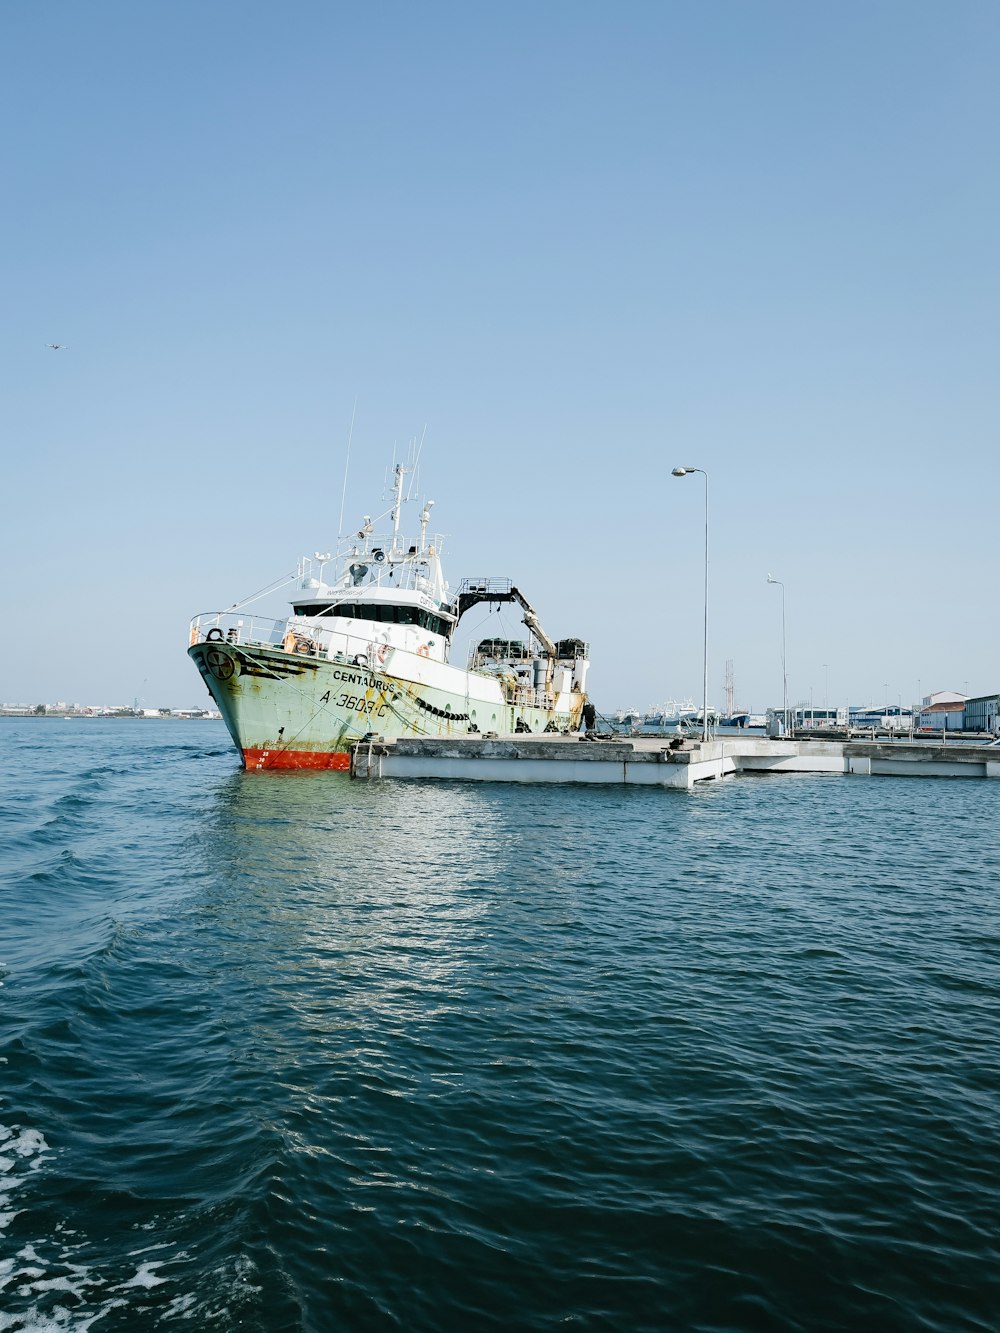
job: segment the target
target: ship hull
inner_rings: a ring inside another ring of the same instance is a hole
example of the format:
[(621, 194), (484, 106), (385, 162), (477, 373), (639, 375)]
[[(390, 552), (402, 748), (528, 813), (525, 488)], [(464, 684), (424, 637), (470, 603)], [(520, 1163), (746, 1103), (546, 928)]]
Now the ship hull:
[(427, 659), (403, 650), (388, 650), (386, 662), (375, 666), (363, 661), (334, 660), (265, 646), (247, 646), (212, 640), (195, 643), (188, 649), (221, 713), (246, 769), (348, 769), (350, 747), (367, 735), (443, 737), (492, 732), (499, 735), (572, 731), (579, 728), (585, 696), (578, 691), (559, 693), (547, 708), (511, 696), (495, 678)]

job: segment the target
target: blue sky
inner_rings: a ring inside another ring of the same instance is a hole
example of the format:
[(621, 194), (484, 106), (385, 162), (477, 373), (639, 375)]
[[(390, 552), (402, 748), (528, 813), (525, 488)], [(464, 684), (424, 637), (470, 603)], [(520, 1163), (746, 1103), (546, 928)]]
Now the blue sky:
[(711, 474), (710, 696), (721, 703), (725, 659), (733, 659), (738, 702), (758, 709), (781, 701), (780, 597), (767, 572), (786, 582), (789, 696), (878, 701), (937, 688), (999, 688), (996, 563), (1000, 181), (997, 169), (1000, 11), (994, 3), (509, 3), (505, 5), (58, 1), (7, 5), (0, 16), (3, 115), (2, 394), (5, 602), (0, 699), (193, 705), (208, 698), (185, 652), (189, 617), (253, 591), (336, 537), (348, 425), (358, 398), (348, 516), (375, 511), (391, 449), (427, 429), (422, 480), (449, 539), (447, 573), (514, 576), (553, 633), (592, 641), (594, 699), (607, 709), (702, 692), (702, 478), (671, 479), (675, 463), (701, 465)]

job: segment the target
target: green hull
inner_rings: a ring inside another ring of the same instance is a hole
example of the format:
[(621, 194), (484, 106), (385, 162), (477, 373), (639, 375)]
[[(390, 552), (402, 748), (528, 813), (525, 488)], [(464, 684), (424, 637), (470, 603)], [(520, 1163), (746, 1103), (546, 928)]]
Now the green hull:
[(493, 732), (500, 736), (574, 731), (579, 728), (585, 696), (578, 692), (561, 694), (550, 709), (520, 700), (494, 677), (421, 658), (405, 651), (391, 652), (383, 668), (373, 669), (366, 663), (331, 660), (272, 647), (242, 646), (220, 640), (198, 642), (188, 652), (205, 680), (247, 768), (348, 768), (350, 746), (367, 735), (443, 737)]

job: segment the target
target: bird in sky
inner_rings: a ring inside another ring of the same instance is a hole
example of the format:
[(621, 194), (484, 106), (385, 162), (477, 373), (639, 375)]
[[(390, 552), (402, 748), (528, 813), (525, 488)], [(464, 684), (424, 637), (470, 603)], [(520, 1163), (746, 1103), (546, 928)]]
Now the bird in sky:
[(68, 350), (67, 345), (50, 343), (45, 345), (48, 348), (52, 350)]

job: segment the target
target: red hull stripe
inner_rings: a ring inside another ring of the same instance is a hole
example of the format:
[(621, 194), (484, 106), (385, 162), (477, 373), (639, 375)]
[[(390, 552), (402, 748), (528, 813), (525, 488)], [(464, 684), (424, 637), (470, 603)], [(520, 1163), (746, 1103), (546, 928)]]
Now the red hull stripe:
[(246, 748), (243, 752), (245, 766), (248, 771), (256, 771), (268, 769), (347, 770), (350, 765), (350, 755), (344, 752), (315, 751), (286, 749), (264, 749)]

